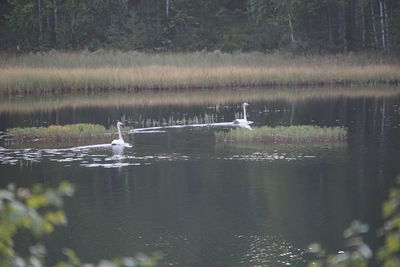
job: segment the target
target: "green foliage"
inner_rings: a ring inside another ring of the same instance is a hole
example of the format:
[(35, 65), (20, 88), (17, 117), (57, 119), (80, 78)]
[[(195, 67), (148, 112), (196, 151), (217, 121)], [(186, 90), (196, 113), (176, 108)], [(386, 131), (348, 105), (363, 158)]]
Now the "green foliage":
[[(385, 246), (380, 249), (377, 256), (379, 260), (383, 262), (383, 267), (400, 266), (400, 188), (397, 187), (390, 189), (389, 198), (384, 202), (382, 210), (383, 216), (386, 221), (385, 222), (384, 227), (380, 230), (380, 234), (385, 238)], [(400, 181), (397, 182), (400, 184)]]
[[(385, 52), (400, 51), (400, 31), (399, 22), (400, 2), (392, 0), (350, 0), (346, 1), (338, 0), (204, 0), (200, 1), (190, 0), (103, 1), (99, 0), (4, 0), (0, 5), (0, 36), (4, 43), (0, 44), (0, 49), (22, 51), (40, 51), (52, 49), (86, 49), (93, 51), (100, 49), (119, 49), (130, 50), (137, 49), (149, 51), (160, 50), (182, 51), (215, 50), (227, 51), (248, 50), (269, 51), (279, 49), (299, 53), (311, 53), (379, 50)], [(380, 3), (384, 4), (383, 22), (387, 37), (382, 36), (382, 25), (380, 21)], [(388, 46), (384, 48), (383, 39), (389, 40)]]
[[(362, 235), (368, 231), (368, 226), (357, 221), (354, 221), (349, 228), (344, 231), (344, 235), (346, 250), (340, 253), (328, 255), (319, 244), (310, 244), (309, 251), (312, 258), (308, 265), (310, 267), (363, 267), (368, 266), (369, 260), (372, 256), (372, 252), (368, 246), (363, 241)], [(390, 189), (388, 199), (382, 204), (382, 215), (385, 220), (383, 227), (378, 232), (379, 236), (384, 237), (384, 246), (379, 249), (376, 255), (377, 260), (380, 262), (382, 267), (396, 267), (400, 266), (400, 187), (400, 177), (398, 177), (397, 186)]]
[[(10, 185), (5, 189), (0, 189), (0, 266), (5, 267), (12, 267), (16, 266), (23, 267), (45, 267), (44, 257), (46, 253), (46, 248), (40, 243), (29, 248), (29, 255), (22, 255), (15, 250), (15, 238), (17, 234), (23, 230), (25, 234), (32, 234), (37, 240), (44, 235), (51, 234), (56, 226), (65, 225), (67, 220), (63, 210), (63, 197), (71, 197), (74, 193), (74, 188), (69, 182), (62, 182), (56, 189), (46, 189), (39, 185), (32, 186), (32, 189), (24, 188), (18, 188), (14, 185)], [(105, 267), (133, 267), (139, 266), (152, 267), (157, 265), (157, 263), (162, 257), (161, 253), (155, 253), (151, 256), (140, 254), (135, 257), (117, 258), (113, 260), (102, 260), (97, 264), (90, 264), (82, 262), (73, 250), (69, 249), (64, 249), (64, 254), (67, 259), (56, 264), (57, 267), (78, 267), (82, 266)]]
[(73, 186), (65, 182), (55, 189), (45, 189), (40, 185), (35, 185), (31, 190), (26, 188), (17, 188), (13, 185), (9, 185), (7, 189), (0, 189), (0, 266), (27, 266), (31, 264), (36, 266), (42, 262), (45, 251), (44, 245), (38, 244), (30, 248), (30, 256), (26, 259), (20, 256), (14, 248), (14, 240), (17, 233), (24, 229), (38, 238), (45, 234), (49, 234), (53, 232), (55, 226), (67, 224), (66, 218), (62, 209), (63, 203), (63, 197), (73, 195), (74, 191)]
[(344, 231), (343, 236), (345, 243), (346, 250), (341, 252), (337, 254), (333, 254), (329, 255), (323, 250), (319, 244), (311, 244), (309, 247), (309, 252), (313, 260), (309, 261), (308, 267), (365, 267), (368, 265), (368, 261), (373, 255), (371, 250), (368, 245), (364, 243), (362, 235), (368, 231), (368, 225), (360, 223), (359, 221), (353, 221), (349, 228)]

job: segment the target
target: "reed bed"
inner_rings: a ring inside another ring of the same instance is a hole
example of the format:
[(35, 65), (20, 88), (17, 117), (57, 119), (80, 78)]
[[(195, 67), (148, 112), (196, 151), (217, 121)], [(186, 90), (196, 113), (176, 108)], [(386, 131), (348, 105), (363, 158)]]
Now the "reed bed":
[(107, 134), (110, 134), (111, 132), (101, 125), (94, 124), (90, 124), (80, 123), (82, 124), (58, 125), (51, 125), (47, 127), (38, 127), (16, 128), (8, 129), (6, 133), (13, 137), (13, 141), (20, 143), (22, 142), (43, 141), (47, 142), (51, 141), (55, 141), (59, 142), (64, 141), (71, 141), (88, 140), (92, 138), (103, 137)]
[(341, 127), (321, 127), (315, 126), (301, 125), (299, 126), (286, 126), (273, 127), (265, 126), (252, 129), (254, 130), (242, 129), (243, 128), (232, 129), (228, 132), (216, 132), (216, 141), (219, 143), (225, 142), (230, 143), (324, 143), (341, 142), (347, 139), (347, 130)]
[(380, 66), (350, 66), (346, 67), (334, 66), (305, 67), (301, 68), (295, 67), (241, 67), (237, 66), (225, 67), (186, 67), (164, 66), (153, 66), (126, 68), (111, 68), (107, 67), (93, 69), (85, 68), (67, 69), (33, 68), (22, 67), (16, 68), (1, 68), (0, 73), (0, 92), (4, 94), (15, 94), (22, 93), (26, 94), (45, 93), (63, 93), (83, 91), (98, 91), (121, 90), (130, 91), (140, 89), (180, 89), (221, 88), (256, 87), (271, 85), (315, 85), (362, 84), (386, 82), (397, 82), (400, 78), (400, 66), (378, 65)]
[(114, 52), (88, 53), (54, 53), (27, 55), (16, 57), (5, 57), (0, 66), (0, 94), (7, 94), (68, 93), (80, 91), (108, 91), (119, 90), (130, 91), (140, 89), (186, 89), (209, 88), (229, 88), (292, 85), (323, 85), (383, 83), (397, 83), (400, 79), (400, 66), (397, 62), (388, 60), (381, 64), (378, 60), (355, 56), (307, 57), (296, 57), (269, 55), (259, 53), (239, 54), (203, 53), (181, 54), (147, 54)]

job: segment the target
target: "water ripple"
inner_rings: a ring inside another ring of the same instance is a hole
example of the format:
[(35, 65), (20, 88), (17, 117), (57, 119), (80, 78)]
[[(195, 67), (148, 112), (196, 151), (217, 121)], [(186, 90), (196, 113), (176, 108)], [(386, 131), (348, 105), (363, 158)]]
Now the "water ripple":
[(298, 265), (305, 262), (304, 257), (304, 251), (298, 248), (294, 245), (287, 241), (277, 237), (265, 235), (254, 235), (250, 236), (236, 236), (244, 241), (249, 244), (247, 250), (240, 260), (240, 263), (249, 266), (285, 266)]
[(280, 152), (282, 153), (276, 152), (272, 153), (266, 152), (253, 152), (255, 153), (245, 154), (235, 154), (228, 157), (218, 157), (218, 159), (227, 160), (253, 161), (271, 161), (282, 160), (289, 161), (303, 159), (312, 158), (316, 158), (316, 156), (312, 155), (305, 155), (302, 153), (286, 153)]
[(0, 164), (5, 165), (22, 165), (45, 161), (56, 162), (69, 166), (73, 164), (77, 164), (80, 166), (92, 168), (96, 167), (111, 168), (118, 168), (130, 166), (148, 165), (160, 161), (165, 161), (188, 160), (188, 156), (177, 153), (160, 153), (153, 155), (139, 155), (128, 147), (115, 147), (108, 144), (99, 145), (61, 149), (9, 149), (0, 147)]

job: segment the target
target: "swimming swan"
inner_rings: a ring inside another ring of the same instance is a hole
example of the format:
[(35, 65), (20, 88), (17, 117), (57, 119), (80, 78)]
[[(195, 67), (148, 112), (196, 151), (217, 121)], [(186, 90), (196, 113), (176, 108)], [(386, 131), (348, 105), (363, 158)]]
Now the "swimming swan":
[(249, 106), (249, 104), (245, 102), (244, 102), (242, 106), (243, 106), (243, 119), (236, 119), (232, 122), (236, 125), (240, 125), (239, 126), (241, 125), (246, 126), (253, 123), (252, 121), (248, 121), (247, 119), (246, 106)]
[(121, 131), (120, 126), (125, 125), (122, 122), (118, 121), (117, 123), (117, 127), (118, 131), (119, 139), (116, 139), (111, 142), (111, 145), (124, 145), (127, 143), (125, 143), (123, 138), (122, 135)]

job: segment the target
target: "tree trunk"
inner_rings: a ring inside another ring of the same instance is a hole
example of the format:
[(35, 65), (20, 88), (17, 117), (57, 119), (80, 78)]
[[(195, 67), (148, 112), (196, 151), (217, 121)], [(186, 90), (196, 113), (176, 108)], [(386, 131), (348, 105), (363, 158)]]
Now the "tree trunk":
[(376, 27), (376, 22), (374, 8), (372, 0), (370, 0), (371, 9), (372, 23), (374, 35), (375, 48), (377, 49), (379, 47), (378, 42), (378, 35)]
[(332, 48), (334, 46), (334, 42), (332, 26), (332, 20), (331, 16), (329, 12), (327, 12), (328, 19), (328, 23), (329, 43), (330, 48)]
[(53, 0), (53, 11), (54, 27), (53, 31), (54, 37), (54, 41), (56, 45), (57, 42), (57, 35), (58, 19), (58, 13), (57, 0)]
[(362, 42), (362, 31), (361, 12), (360, 2), (359, 0), (355, 0), (354, 3), (351, 8), (353, 10), (354, 14), (354, 26), (352, 30), (352, 32), (354, 32), (356, 36), (355, 37), (357, 38), (353, 38), (353, 48), (355, 44), (355, 47), (358, 49), (360, 45), (360, 42)]
[[(70, 27), (71, 35), (71, 41), (73, 48), (76, 48), (75, 31), (74, 27), (75, 21), (75, 10), (72, 10), (71, 13)], [(75, 7), (75, 2), (76, 1), (72, 0), (72, 7)]]
[(166, 16), (168, 19), (169, 15), (169, 7), (170, 5), (169, 0), (166, 0)]
[(386, 39), (386, 43), (387, 51), (390, 52), (390, 48), (389, 35), (389, 20), (388, 15), (386, 2), (383, 2), (384, 9), (385, 21), (385, 25)]
[(346, 10), (343, 2), (341, 2), (339, 3), (338, 12), (338, 21), (339, 35), (339, 39), (342, 43), (342, 46), (344, 54), (347, 54), (347, 47), (346, 28)]
[(294, 44), (295, 39), (294, 38), (294, 34), (293, 29), (291, 16), (290, 11), (288, 14), (289, 24), (291, 39), (292, 44)]
[(382, 47), (385, 52), (387, 48), (386, 45), (386, 41), (385, 24), (384, 19), (383, 4), (382, 0), (379, 1), (380, 9), (380, 15), (381, 29), (381, 33)]
[(51, 32), (51, 27), (50, 16), (48, 15), (46, 15), (46, 20), (47, 28), (47, 32), (51, 33), (49, 32)]
[(42, 41), (43, 37), (42, 21), (41, 10), (41, 0), (38, 0), (38, 18), (39, 34), (39, 41)]
[(359, 8), (360, 8), (361, 22), (361, 30), (362, 46), (364, 50), (366, 46), (366, 36), (365, 13), (364, 6), (361, 0), (358, 0)]

